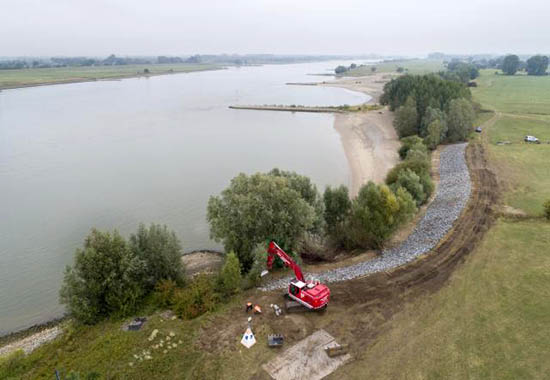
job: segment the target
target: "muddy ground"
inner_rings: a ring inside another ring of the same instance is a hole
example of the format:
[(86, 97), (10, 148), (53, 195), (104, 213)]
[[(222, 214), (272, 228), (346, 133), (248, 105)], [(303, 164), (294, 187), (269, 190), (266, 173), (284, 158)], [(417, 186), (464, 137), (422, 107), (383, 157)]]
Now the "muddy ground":
[[(453, 228), (434, 250), (408, 265), (391, 271), (339, 283), (331, 284), (331, 302), (326, 312), (307, 312), (291, 314), (275, 317), (269, 306), (273, 302), (282, 305), (283, 299), (281, 292), (264, 293), (259, 291), (247, 293), (247, 297), (264, 308), (264, 315), (254, 317), (253, 327), (258, 341), (263, 342), (268, 333), (282, 333), (285, 337), (285, 344), (287, 348), (320, 328), (324, 329), (342, 343), (349, 343), (352, 358), (372, 344), (377, 336), (385, 331), (385, 323), (407, 303), (422, 295), (433, 293), (443, 287), (453, 272), (475, 248), (495, 219), (499, 194), (497, 181), (493, 171), (488, 168), (484, 148), (480, 143), (471, 143), (467, 150), (467, 157), (472, 183), (472, 193), (468, 204)], [(235, 337), (239, 338), (243, 331), (244, 307), (235, 307), (222, 315), (212, 318), (201, 332), (197, 343), (201, 349), (211, 353), (220, 353), (224, 351), (236, 351)], [(270, 377), (258, 366), (258, 370), (249, 377), (256, 379), (265, 379)]]

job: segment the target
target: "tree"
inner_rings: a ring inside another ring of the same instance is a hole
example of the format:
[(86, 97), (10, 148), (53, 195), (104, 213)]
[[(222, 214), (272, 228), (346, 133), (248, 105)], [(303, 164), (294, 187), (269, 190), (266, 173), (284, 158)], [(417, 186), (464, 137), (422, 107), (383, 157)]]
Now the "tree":
[(239, 261), (235, 253), (231, 252), (226, 255), (225, 262), (220, 272), (218, 280), (218, 285), (220, 293), (225, 296), (231, 296), (239, 292), (241, 287), (241, 281), (242, 281), (240, 265)]
[(503, 59), (501, 67), (503, 72), (508, 75), (514, 75), (518, 70), (520, 64), (519, 57), (516, 55), (508, 55)]
[(381, 245), (401, 223), (412, 215), (416, 209), (414, 201), (411, 195), (400, 187), (397, 193), (393, 193), (387, 185), (377, 185), (371, 182), (361, 188), (358, 195), (352, 202), (352, 207), (349, 234), (351, 239), (356, 246), (366, 248), (379, 248)]
[(320, 195), (316, 187), (307, 176), (300, 175), (294, 172), (286, 171), (275, 168), (268, 173), (268, 175), (282, 177), (288, 179), (289, 186), (300, 194), (302, 198), (311, 206), (315, 209), (315, 218), (312, 227), (308, 232), (315, 233), (321, 233), (324, 226), (323, 225), (324, 220), (323, 216), (324, 208), (323, 200)]
[(129, 246), (135, 256), (142, 260), (145, 263), (147, 270), (142, 279), (145, 291), (151, 291), (160, 280), (171, 280), (181, 285), (184, 281), (184, 268), (181, 258), (182, 254), (182, 250), (180, 242), (173, 231), (169, 231), (166, 225), (151, 224), (149, 228), (140, 223), (137, 233), (130, 236), (129, 242)]
[(527, 60), (527, 65), (526, 69), (529, 75), (536, 75), (538, 76), (545, 75), (548, 68), (549, 60), (547, 56), (536, 55), (532, 57)]
[(126, 242), (116, 230), (112, 233), (99, 231), (94, 228), (85, 240), (83, 249), (76, 249), (73, 267), (67, 266), (65, 272), (63, 284), (60, 293), (60, 302), (66, 306), (70, 314), (78, 321), (87, 324), (92, 324), (112, 314), (127, 315), (136, 310), (139, 302), (145, 293), (142, 287), (141, 279), (146, 268), (144, 262), (137, 257), (129, 248)]
[(341, 66), (337, 66), (334, 71), (335, 71), (336, 74), (340, 74), (344, 73), (349, 70), (348, 69), (347, 67), (343, 66), (339, 65)]
[(445, 136), (447, 131), (446, 126), (446, 115), (441, 109), (433, 107), (428, 107), (421, 121), (420, 130), (419, 132), (420, 136), (425, 137), (428, 135), (428, 127), (432, 122), (436, 121), (436, 120), (440, 122), (442, 128), (440, 137), (441, 141)]
[(341, 246), (346, 238), (346, 230), (351, 207), (351, 201), (349, 197), (349, 192), (346, 186), (342, 185), (334, 189), (329, 186), (325, 190), (323, 197), (324, 203), (324, 218), (326, 225), (327, 234), (336, 242)]
[(437, 148), (441, 141), (441, 137), (443, 133), (443, 121), (436, 119), (429, 124), (427, 128), (427, 135), (425, 139), (425, 142), (429, 149), (433, 150)]
[[(413, 135), (401, 139), (401, 144), (402, 144), (398, 152), (401, 159), (405, 159), (410, 149), (417, 146), (418, 145), (423, 145), (423, 140), (419, 137), (417, 135)], [(421, 149), (423, 148), (419, 148), (417, 149)]]
[(448, 127), (448, 141), (451, 142), (464, 141), (473, 130), (473, 123), (475, 118), (475, 114), (471, 103), (465, 99), (456, 99), (451, 101), (447, 117)]
[(406, 103), (402, 106), (397, 109), (394, 121), (394, 126), (397, 132), (400, 137), (405, 137), (417, 134), (417, 122), (418, 116), (417, 112), (415, 99), (413, 97), (409, 97)]
[(291, 181), (288, 177), (258, 173), (250, 176), (241, 173), (236, 177), (232, 179), (229, 187), (222, 191), (221, 196), (212, 196), (209, 200), (207, 210), (207, 219), (210, 225), (210, 235), (216, 242), (223, 242), (226, 251), (235, 251), (245, 271), (249, 270), (253, 261), (252, 252), (257, 245), (268, 240), (276, 240), (283, 249), (293, 250), (304, 233), (312, 229), (316, 221), (316, 211), (291, 185)]
[(417, 206), (421, 205), (425, 202), (427, 198), (425, 193), (419, 176), (415, 173), (409, 169), (406, 169), (401, 171), (398, 175), (397, 180), (392, 186), (396, 190), (401, 187), (408, 191), (411, 195), (415, 201)]

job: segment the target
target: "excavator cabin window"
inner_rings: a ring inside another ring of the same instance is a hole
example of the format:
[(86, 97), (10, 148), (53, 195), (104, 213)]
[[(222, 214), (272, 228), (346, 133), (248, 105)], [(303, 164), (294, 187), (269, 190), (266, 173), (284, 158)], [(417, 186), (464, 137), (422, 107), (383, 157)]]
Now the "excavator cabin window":
[(291, 284), (290, 287), (290, 293), (293, 295), (297, 296), (299, 292), (298, 286), (297, 288), (294, 284)]

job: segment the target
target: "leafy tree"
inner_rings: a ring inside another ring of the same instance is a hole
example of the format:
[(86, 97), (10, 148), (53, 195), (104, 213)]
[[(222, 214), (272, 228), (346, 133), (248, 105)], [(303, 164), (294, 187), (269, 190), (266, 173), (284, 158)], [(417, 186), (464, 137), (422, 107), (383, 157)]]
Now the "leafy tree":
[(111, 314), (127, 315), (135, 310), (139, 302), (145, 293), (142, 287), (142, 277), (146, 269), (144, 262), (133, 253), (126, 242), (116, 230), (112, 233), (99, 231), (94, 228), (85, 240), (83, 249), (77, 249), (73, 267), (67, 266), (62, 287), (60, 291), (60, 302), (66, 305), (71, 315), (81, 322), (87, 324), (92, 324)]
[(312, 228), (307, 232), (316, 233), (322, 233), (324, 219), (323, 217), (324, 207), (323, 200), (316, 187), (307, 176), (300, 175), (294, 172), (284, 171), (274, 167), (267, 175), (282, 177), (288, 179), (290, 187), (299, 193), (304, 200), (311, 206), (314, 208), (316, 216)]
[(516, 55), (507, 55), (503, 60), (501, 66), (503, 72), (508, 75), (513, 75), (517, 72), (520, 65), (520, 61), (518, 56)]
[(425, 137), (429, 134), (428, 130), (428, 126), (436, 120), (440, 122), (441, 127), (441, 131), (439, 139), (442, 140), (446, 137), (447, 130), (446, 119), (446, 115), (441, 109), (433, 107), (427, 107), (426, 111), (421, 121), (420, 130), (419, 132), (420, 136)]
[(348, 69), (347, 67), (343, 66), (339, 65), (341, 66), (337, 66), (334, 71), (335, 71), (336, 74), (340, 74), (344, 73), (349, 70)]
[(394, 122), (394, 126), (397, 132), (400, 137), (404, 137), (414, 135), (417, 133), (417, 122), (418, 116), (417, 112), (415, 99), (413, 97), (409, 97), (404, 105), (398, 108), (396, 112)]
[(421, 205), (425, 202), (427, 198), (425, 193), (419, 176), (415, 173), (409, 169), (405, 169), (400, 172), (397, 177), (397, 181), (391, 186), (397, 190), (400, 186), (401, 187), (408, 191), (412, 196), (415, 201), (417, 206)]
[(350, 211), (351, 209), (351, 201), (349, 197), (349, 192), (346, 186), (342, 185), (334, 189), (329, 186), (325, 190), (323, 197), (325, 206), (324, 215), (327, 233), (333, 240), (339, 244), (343, 244), (347, 233), (346, 229)]
[(429, 174), (431, 165), (429, 161), (425, 160), (416, 160), (408, 159), (398, 164), (391, 169), (388, 173), (386, 177), (386, 184), (389, 185), (395, 183), (400, 172), (405, 169), (410, 169), (420, 177), (421, 177), (425, 174)]
[(526, 69), (529, 75), (536, 75), (538, 76), (545, 75), (548, 68), (549, 60), (547, 56), (537, 55), (532, 57), (527, 60), (527, 65)]
[(184, 268), (181, 258), (182, 254), (182, 250), (180, 242), (173, 231), (169, 231), (166, 225), (151, 224), (148, 229), (145, 225), (140, 224), (137, 233), (130, 236), (129, 243), (130, 248), (136, 257), (140, 259), (145, 263), (147, 270), (142, 279), (145, 291), (151, 291), (160, 280), (171, 280), (181, 285), (184, 281)]
[(238, 259), (235, 253), (231, 252), (226, 255), (225, 262), (221, 270), (219, 275), (218, 282), (219, 289), (221, 294), (227, 297), (238, 293), (241, 287), (241, 281), (242, 283), (240, 264)]
[(226, 251), (235, 251), (245, 271), (249, 270), (253, 261), (252, 252), (257, 245), (271, 239), (276, 240), (283, 249), (293, 250), (304, 233), (311, 230), (315, 226), (317, 216), (315, 208), (302, 198), (302, 194), (291, 186), (291, 179), (283, 176), (264, 174), (259, 173), (249, 176), (241, 173), (237, 177), (233, 178), (229, 187), (222, 191), (221, 196), (212, 196), (209, 200), (207, 210), (207, 219), (210, 224), (211, 237), (216, 241), (223, 242)]
[(361, 188), (358, 195), (352, 202), (352, 207), (349, 233), (352, 240), (356, 246), (367, 248), (379, 248), (381, 245), (401, 223), (412, 215), (416, 209), (414, 201), (411, 195), (402, 188), (398, 189), (398, 193), (394, 193), (385, 185), (377, 185), (370, 182)]
[(441, 141), (441, 137), (443, 133), (443, 121), (436, 119), (429, 124), (427, 128), (427, 135), (425, 139), (425, 142), (429, 149), (433, 150), (437, 148)]
[(405, 159), (409, 150), (414, 146), (418, 145), (423, 143), (422, 139), (416, 135), (412, 135), (412, 136), (405, 137), (401, 139), (401, 144), (402, 144), (398, 152), (401, 159)]
[(451, 101), (447, 116), (448, 130), (448, 136), (447, 140), (450, 142), (465, 141), (473, 129), (473, 123), (475, 118), (475, 114), (471, 103), (465, 99), (455, 99)]

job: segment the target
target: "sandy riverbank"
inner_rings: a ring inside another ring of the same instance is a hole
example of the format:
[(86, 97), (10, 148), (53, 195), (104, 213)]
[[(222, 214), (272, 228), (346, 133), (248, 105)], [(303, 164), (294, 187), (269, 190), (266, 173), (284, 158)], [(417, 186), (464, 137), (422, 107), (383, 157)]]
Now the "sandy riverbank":
[[(399, 160), (398, 151), (400, 144), (398, 137), (393, 127), (393, 114), (385, 107), (384, 109), (364, 112), (357, 112), (341, 114), (335, 114), (334, 127), (340, 135), (351, 173), (350, 191), (352, 196), (356, 195), (362, 185), (370, 181), (382, 184), (388, 171), (397, 164)], [(351, 78), (345, 78), (330, 82), (323, 83), (322, 86), (331, 86), (344, 88), (355, 91), (362, 92), (372, 97), (369, 103), (377, 103), (383, 91), (383, 86), (394, 76), (386, 73), (381, 73), (363, 77)]]

